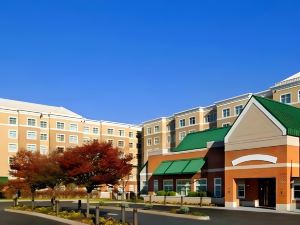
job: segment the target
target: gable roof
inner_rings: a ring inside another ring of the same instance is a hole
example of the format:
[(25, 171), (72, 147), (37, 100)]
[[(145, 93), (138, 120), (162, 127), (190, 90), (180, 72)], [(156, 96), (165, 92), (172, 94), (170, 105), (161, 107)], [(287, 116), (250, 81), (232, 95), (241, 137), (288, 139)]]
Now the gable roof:
[(269, 99), (257, 96), (253, 96), (266, 110), (274, 116), (276, 120), (277, 120), (285, 127), (287, 131), (287, 135), (300, 137), (300, 109), (293, 106), (282, 103)]
[(224, 139), (227, 133), (230, 129), (230, 127), (226, 127), (224, 128), (219, 128), (202, 131), (191, 133), (188, 134), (176, 148), (171, 151), (176, 152), (178, 152), (191, 150), (198, 149), (206, 148), (208, 142), (217, 142), (224, 141)]

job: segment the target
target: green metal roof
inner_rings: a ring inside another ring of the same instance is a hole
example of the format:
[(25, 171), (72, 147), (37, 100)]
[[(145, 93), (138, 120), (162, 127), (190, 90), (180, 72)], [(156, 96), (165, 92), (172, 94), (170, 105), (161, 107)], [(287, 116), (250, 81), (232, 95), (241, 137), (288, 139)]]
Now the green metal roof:
[(300, 109), (290, 105), (285, 104), (269, 99), (257, 96), (253, 96), (258, 102), (276, 118), (287, 130), (287, 135), (300, 137)]
[(174, 150), (173, 148), (173, 152), (187, 151), (188, 150), (199, 149), (206, 148), (207, 146), (207, 142), (212, 142), (212, 141), (216, 142), (223, 141), (226, 135), (230, 129), (230, 127), (226, 127), (224, 128), (219, 128), (202, 131), (191, 133), (190, 132)]
[(191, 159), (187, 159), (170, 161), (163, 161), (155, 171), (153, 174), (154, 175), (171, 175), (190, 174), (194, 174), (200, 171), (203, 166), (204, 166), (205, 162), (206, 161), (202, 158), (195, 158)]
[(8, 181), (8, 177), (0, 177), (0, 184), (6, 184)]

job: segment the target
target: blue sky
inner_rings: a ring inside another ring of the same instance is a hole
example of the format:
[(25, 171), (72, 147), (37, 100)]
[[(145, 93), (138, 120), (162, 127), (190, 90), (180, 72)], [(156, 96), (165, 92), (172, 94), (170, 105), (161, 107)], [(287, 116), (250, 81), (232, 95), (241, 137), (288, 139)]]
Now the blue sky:
[(133, 123), (137, 123), (193, 107), (209, 105), (219, 100), (249, 92), (262, 91), (288, 76), (300, 71), (299, 53), (300, 49), (300, 1), (276, 0), (227, 1), (201, 0), (171, 1), (158, 0), (144, 1), (88, 0), (58, 0), (28, 1), (2, 0), (0, 4), (0, 78), (1, 82), (0, 97), (66, 107), (88, 118)]

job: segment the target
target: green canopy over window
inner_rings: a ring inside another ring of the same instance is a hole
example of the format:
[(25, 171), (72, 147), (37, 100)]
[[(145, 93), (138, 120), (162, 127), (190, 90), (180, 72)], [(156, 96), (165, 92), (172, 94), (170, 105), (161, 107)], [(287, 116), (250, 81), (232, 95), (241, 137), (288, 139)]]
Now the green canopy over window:
[(192, 159), (177, 160), (171, 161), (163, 161), (155, 171), (153, 174), (154, 175), (171, 175), (190, 174), (194, 174), (200, 171), (204, 165), (205, 164), (205, 160), (202, 158), (194, 158)]

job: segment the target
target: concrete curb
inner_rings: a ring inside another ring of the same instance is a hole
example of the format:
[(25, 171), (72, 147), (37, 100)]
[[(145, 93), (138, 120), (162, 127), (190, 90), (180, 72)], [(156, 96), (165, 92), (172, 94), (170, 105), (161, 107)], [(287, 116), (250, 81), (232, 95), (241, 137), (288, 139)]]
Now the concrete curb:
[(19, 213), (20, 214), (33, 216), (40, 217), (46, 219), (52, 220), (63, 223), (71, 225), (87, 225), (87, 224), (75, 221), (69, 220), (66, 219), (53, 216), (40, 213), (34, 212), (25, 211), (17, 210), (8, 209), (4, 209), (5, 212), (15, 213)]
[[(202, 220), (206, 221), (210, 220), (210, 217), (208, 216), (197, 216), (181, 214), (176, 214), (168, 212), (163, 212), (152, 210), (146, 210), (138, 209), (138, 212), (141, 213), (145, 214), (158, 215), (172, 217), (188, 219), (198, 220)], [(113, 207), (101, 206), (101, 209), (116, 210), (120, 210), (120, 207)], [(125, 210), (128, 212), (132, 211), (132, 208), (126, 208)]]

